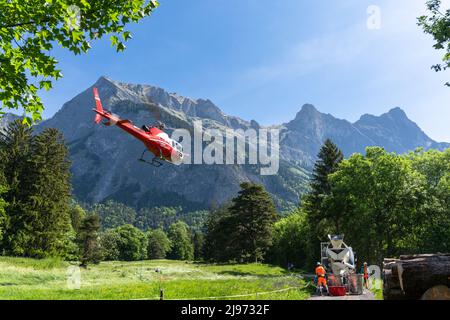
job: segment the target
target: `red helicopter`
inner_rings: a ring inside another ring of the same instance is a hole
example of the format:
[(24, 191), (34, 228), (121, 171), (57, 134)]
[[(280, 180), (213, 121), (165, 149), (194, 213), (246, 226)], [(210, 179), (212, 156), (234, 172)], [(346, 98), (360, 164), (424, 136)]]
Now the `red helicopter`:
[[(158, 121), (156, 125), (150, 127), (145, 125), (140, 128), (136, 127), (131, 121), (121, 119), (116, 115), (109, 111), (103, 109), (97, 88), (95, 86), (93, 89), (96, 106), (97, 107), (92, 110), (97, 113), (94, 120), (96, 124), (99, 124), (103, 118), (107, 119), (109, 121), (101, 123), (107, 126), (115, 125), (133, 136), (143, 142), (146, 147), (139, 160), (157, 167), (161, 166), (163, 163), (160, 161), (166, 161), (179, 166), (183, 161), (184, 156), (183, 149), (180, 143), (170, 138), (167, 133), (164, 132), (164, 124)], [(144, 159), (144, 154), (149, 150), (154, 156), (150, 162)]]

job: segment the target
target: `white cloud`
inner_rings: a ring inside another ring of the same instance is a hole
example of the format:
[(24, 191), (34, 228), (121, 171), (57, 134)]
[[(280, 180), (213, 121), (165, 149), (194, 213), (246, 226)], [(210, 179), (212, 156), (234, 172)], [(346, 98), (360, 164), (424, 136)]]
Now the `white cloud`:
[(367, 41), (354, 42), (355, 36), (360, 30), (360, 24), (339, 32), (326, 34), (320, 37), (299, 42), (292, 46), (291, 49), (277, 57), (275, 61), (271, 63), (250, 68), (240, 76), (243, 83), (250, 83), (254, 85), (261, 85), (282, 78), (283, 79), (302, 76), (312, 72), (320, 68), (325, 68), (332, 65), (351, 62), (357, 56), (364, 52), (364, 48), (367, 44)]

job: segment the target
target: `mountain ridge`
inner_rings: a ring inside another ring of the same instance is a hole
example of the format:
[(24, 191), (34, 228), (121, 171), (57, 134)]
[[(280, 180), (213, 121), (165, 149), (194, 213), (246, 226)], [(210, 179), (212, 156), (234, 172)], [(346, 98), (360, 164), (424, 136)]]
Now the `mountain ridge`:
[[(91, 86), (70, 100), (52, 117), (36, 125), (37, 132), (49, 127), (61, 129), (69, 148), (72, 165), (74, 195), (83, 202), (98, 202), (113, 199), (135, 207), (183, 205), (195, 208), (205, 208), (225, 202), (237, 194), (240, 182), (249, 181), (263, 184), (274, 199), (278, 208), (287, 209), (298, 204), (300, 196), (308, 190), (309, 175), (317, 154), (324, 140), (330, 138), (341, 148), (347, 157), (355, 152), (364, 152), (367, 146), (379, 145), (391, 152), (403, 153), (418, 147), (444, 149), (450, 147), (449, 143), (438, 143), (430, 138), (399, 108), (394, 108), (380, 116), (364, 115), (354, 123), (320, 112), (311, 104), (305, 104), (290, 122), (269, 127), (280, 129), (280, 172), (273, 176), (259, 176), (260, 165), (184, 165), (177, 167), (168, 164), (158, 169), (143, 166), (136, 161), (144, 147), (140, 142), (125, 134), (118, 128), (105, 128), (94, 125), (92, 108), (94, 104)], [(236, 129), (265, 128), (254, 120), (248, 121), (226, 114), (209, 99), (195, 99), (181, 96), (153, 86), (118, 82), (101, 76), (93, 86), (98, 87), (104, 107), (125, 118), (132, 120), (137, 126), (154, 123), (159, 118), (171, 128), (184, 128), (193, 131), (193, 121), (202, 120), (204, 129), (213, 128), (221, 130)]]

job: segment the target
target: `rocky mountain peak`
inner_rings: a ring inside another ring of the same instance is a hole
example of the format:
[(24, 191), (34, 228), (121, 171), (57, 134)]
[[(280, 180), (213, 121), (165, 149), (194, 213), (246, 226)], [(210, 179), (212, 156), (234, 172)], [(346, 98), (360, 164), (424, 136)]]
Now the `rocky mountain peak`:
[(373, 114), (365, 114), (362, 116), (360, 118), (356, 123), (356, 124), (361, 123), (366, 123), (384, 121), (390, 121), (405, 122), (412, 123), (412, 122), (408, 117), (404, 110), (399, 107), (391, 108), (388, 112), (383, 114), (379, 116), (371, 115)]
[(392, 117), (404, 119), (408, 119), (409, 120), (404, 110), (399, 107), (395, 107), (390, 110), (389, 111), (387, 114), (392, 116)]
[(310, 104), (304, 104), (301, 109), (296, 115), (295, 119), (306, 118), (304, 117), (316, 116), (321, 114), (315, 107), (314, 105)]
[(326, 115), (321, 113), (311, 104), (304, 104), (293, 120), (286, 124), (287, 128), (296, 129), (308, 127), (308, 128), (320, 126), (320, 124), (323, 120), (323, 116)]
[(101, 95), (106, 94), (115, 96), (113, 100), (126, 100), (156, 103), (157, 104), (181, 112), (191, 117), (196, 117), (214, 120), (225, 125), (229, 124), (229, 119), (210, 99), (194, 99), (182, 96), (174, 92), (170, 93), (164, 89), (154, 86), (148, 85), (120, 83), (102, 75), (97, 81), (94, 86), (98, 87)]
[(414, 150), (419, 147), (429, 148), (444, 149), (449, 146), (446, 144), (438, 143), (426, 135), (416, 123), (409, 119), (405, 112), (401, 108), (397, 107), (392, 109), (388, 112), (378, 116), (371, 115), (367, 114), (361, 117), (354, 125), (360, 132), (369, 137), (374, 141), (375, 145), (383, 146), (387, 150), (391, 152), (403, 153), (409, 151)]
[(99, 77), (99, 78), (94, 85), (95, 86), (113, 85), (116, 85), (116, 82), (108, 77), (103, 75)]

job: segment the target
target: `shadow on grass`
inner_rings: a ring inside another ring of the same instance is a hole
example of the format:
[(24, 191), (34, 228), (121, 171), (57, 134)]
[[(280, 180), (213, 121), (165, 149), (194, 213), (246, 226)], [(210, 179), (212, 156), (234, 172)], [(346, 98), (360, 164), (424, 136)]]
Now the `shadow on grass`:
[(290, 272), (286, 270), (284, 270), (278, 274), (269, 274), (262, 272), (253, 271), (233, 270), (224, 270), (214, 272), (220, 275), (241, 276), (241, 277), (250, 276), (266, 278), (276, 278), (286, 276), (293, 276), (292, 272)]
[(0, 286), (14, 286), (18, 284), (15, 283), (0, 283)]
[(248, 272), (231, 270), (226, 270), (224, 271), (220, 271), (215, 273), (222, 275), (240, 276), (271, 276), (269, 275), (263, 275), (252, 272)]

